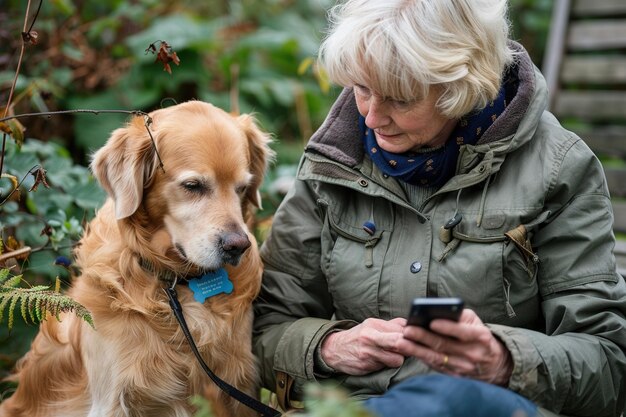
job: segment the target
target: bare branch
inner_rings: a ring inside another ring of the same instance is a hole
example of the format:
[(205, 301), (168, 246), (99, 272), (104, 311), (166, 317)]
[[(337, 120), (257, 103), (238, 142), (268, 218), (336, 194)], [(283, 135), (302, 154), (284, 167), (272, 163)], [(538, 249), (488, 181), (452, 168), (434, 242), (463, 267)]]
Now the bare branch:
[[(15, 74), (3, 116), (5, 118), (10, 109), (15, 88), (20, 71), (25, 49), (25, 44), (29, 41), (31, 36), (30, 33), (38, 16), (43, 0), (40, 0), (39, 6), (35, 15), (31, 23), (30, 27), (27, 32), (29, 10), (32, 1), (28, 0), (24, 21), (22, 37), (22, 43)], [(2, 145), (0, 153), (0, 175), (3, 171), (4, 159), (7, 134), (3, 132), (2, 141)], [(25, 33), (29, 36), (24, 36)]]
[(108, 109), (99, 110), (87, 109), (73, 109), (71, 110), (65, 110), (45, 112), (29, 113), (20, 114), (6, 117), (0, 118), (0, 122), (12, 119), (17, 119), (29, 117), (44, 116), (50, 116), (62, 114), (85, 113), (89, 113), (97, 115), (101, 113), (117, 113), (134, 115), (147, 117), (148, 113), (138, 110), (130, 110)]

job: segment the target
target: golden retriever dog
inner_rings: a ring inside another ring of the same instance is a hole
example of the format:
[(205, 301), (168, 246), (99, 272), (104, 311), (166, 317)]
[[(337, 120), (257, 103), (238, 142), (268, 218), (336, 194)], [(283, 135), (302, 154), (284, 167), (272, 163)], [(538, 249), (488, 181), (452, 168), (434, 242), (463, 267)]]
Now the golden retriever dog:
[[(267, 162), (272, 156), (269, 136), (261, 132), (250, 115), (234, 116), (207, 103), (191, 101), (150, 113), (150, 129), (154, 143), (146, 127), (144, 117), (134, 117), (125, 127), (115, 130), (105, 146), (95, 153), (91, 166), (95, 176), (110, 197), (89, 224), (75, 254), (80, 273), (73, 281), (69, 294), (92, 313), (95, 329), (72, 314), (63, 315), (59, 322), (52, 316), (43, 322), (30, 350), (18, 363), (13, 379), (19, 382), (17, 390), (0, 405), (0, 417), (120, 417), (124, 416), (187, 417), (194, 413), (189, 397), (199, 395), (209, 398), (215, 416), (238, 417), (256, 415), (253, 411), (221, 392), (202, 370), (191, 350), (172, 312), (164, 289), (176, 279), (176, 289), (191, 333), (206, 363), (221, 378), (251, 396), (258, 394), (256, 366), (251, 349), (252, 301), (259, 291), (262, 267), (256, 244), (247, 223), (260, 203), (258, 190), (262, 181)], [(224, 268), (231, 283), (230, 290), (210, 296), (203, 303), (196, 299), (186, 280)]]

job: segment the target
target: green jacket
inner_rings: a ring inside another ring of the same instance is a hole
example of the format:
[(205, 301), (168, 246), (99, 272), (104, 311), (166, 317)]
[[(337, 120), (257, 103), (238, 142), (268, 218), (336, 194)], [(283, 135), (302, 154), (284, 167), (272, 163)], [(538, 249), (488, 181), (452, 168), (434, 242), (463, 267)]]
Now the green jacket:
[[(266, 270), (261, 293), (255, 304), (254, 350), (259, 359), (264, 386), (275, 392), (277, 372), (296, 381), (291, 391), (299, 396), (303, 382), (321, 379), (322, 372), (315, 368), (316, 348), (325, 335), (334, 329), (348, 328), (372, 316), (384, 319), (406, 317), (412, 298), (427, 296), (461, 296), (510, 350), (515, 365), (509, 387), (552, 412), (580, 416), (618, 416), (624, 408), (626, 392), (626, 283), (616, 270), (611, 204), (602, 165), (581, 139), (563, 128), (546, 109), (547, 93), (545, 82), (521, 47), (516, 44), (521, 54), (511, 72), (519, 81), (518, 93), (495, 123), (486, 131), (477, 145), (462, 147), (455, 175), (420, 207), (413, 207), (395, 179), (384, 176), (364, 154), (357, 124), (357, 111), (351, 89), (342, 92), (324, 123), (306, 147), (294, 185), (276, 213), (272, 229), (261, 250)], [(411, 375), (434, 372), (423, 363), (410, 357), (401, 368), (383, 370), (363, 376), (333, 375), (329, 377), (360, 398), (379, 394)], [(447, 236), (440, 229), (458, 210), (464, 218)], [(367, 234), (361, 225), (370, 219), (377, 226), (374, 235)]]

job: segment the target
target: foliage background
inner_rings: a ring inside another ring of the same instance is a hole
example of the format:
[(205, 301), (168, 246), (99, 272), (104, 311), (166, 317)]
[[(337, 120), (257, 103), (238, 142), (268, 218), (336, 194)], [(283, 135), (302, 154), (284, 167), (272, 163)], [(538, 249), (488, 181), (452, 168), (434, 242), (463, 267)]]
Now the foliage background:
[[(261, 238), (271, 215), (279, 202), (307, 139), (323, 120), (339, 89), (327, 86), (312, 61), (326, 26), (326, 12), (334, 0), (212, 0), (201, 2), (190, 0), (50, 0), (44, 2), (33, 29), (38, 32), (38, 44), (27, 47), (12, 103), (14, 114), (73, 109), (119, 109), (147, 111), (191, 99), (205, 100), (224, 108), (255, 114), (263, 128), (273, 134), (277, 160), (263, 185), (265, 212), (259, 213), (259, 234)], [(20, 263), (18, 269), (31, 285), (48, 284), (58, 276), (67, 283), (69, 277), (68, 268), (58, 263), (58, 256), (71, 257), (71, 247), (82, 232), (82, 224), (91, 218), (105, 197), (87, 170), (90, 154), (104, 143), (111, 131), (125, 122), (128, 116), (116, 114), (69, 114), (21, 120), (26, 128), (24, 145), (20, 149), (12, 138), (8, 138), (4, 152), (4, 171), (23, 181), (20, 199), (14, 195), (0, 207), (0, 237), (4, 246), (30, 246), (36, 250)], [(0, 0), (0, 110), (6, 105), (16, 69), (27, 0)], [(510, 0), (513, 37), (525, 45), (536, 63), (540, 67), (553, 0)], [(26, 349), (38, 327), (18, 322), (10, 334), (5, 325), (0, 325), (0, 377), (4, 376)], [(172, 65), (172, 75), (166, 72), (145, 49), (157, 40), (166, 40), (180, 58), (180, 66)], [(46, 169), (50, 188), (39, 187), (35, 193), (26, 191), (35, 183), (27, 171), (38, 163)], [(6, 198), (11, 187), (4, 178), (0, 183), (0, 202)], [(39, 1), (32, 1), (31, 21)]]

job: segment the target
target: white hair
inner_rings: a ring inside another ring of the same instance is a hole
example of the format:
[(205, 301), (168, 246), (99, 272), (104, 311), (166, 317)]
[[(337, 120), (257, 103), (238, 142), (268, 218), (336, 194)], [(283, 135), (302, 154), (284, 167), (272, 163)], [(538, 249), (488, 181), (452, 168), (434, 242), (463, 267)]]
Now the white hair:
[(508, 45), (509, 23), (507, 16), (507, 0), (348, 0), (329, 11), (330, 31), (319, 49), (319, 59), (331, 81), (345, 87), (362, 84), (383, 97), (405, 101), (419, 100), (427, 96), (430, 88), (435, 87), (442, 92), (436, 106), (443, 116), (458, 118), (474, 110), (483, 108), (497, 96), (505, 67), (513, 61), (514, 53)]

